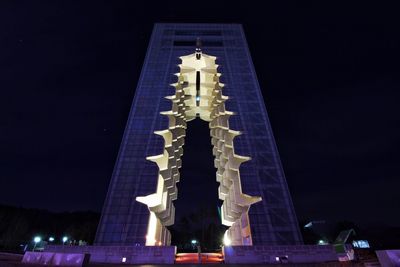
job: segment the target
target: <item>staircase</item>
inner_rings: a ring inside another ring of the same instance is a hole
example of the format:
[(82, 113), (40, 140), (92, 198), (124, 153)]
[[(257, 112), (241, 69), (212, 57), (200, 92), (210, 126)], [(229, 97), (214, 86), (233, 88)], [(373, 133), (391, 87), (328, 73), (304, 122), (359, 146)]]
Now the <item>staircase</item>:
[(193, 264), (198, 263), (205, 264), (210, 263), (214, 264), (219, 263), (223, 263), (223, 255), (220, 253), (201, 253), (201, 263), (199, 260), (199, 254), (197, 253), (177, 253), (176, 256), (175, 263), (178, 264)]
[(381, 266), (378, 260), (372, 260), (364, 262), (364, 267), (381, 267)]
[(377, 257), (374, 251), (370, 249), (356, 249), (355, 251), (357, 255), (358, 261), (363, 263), (364, 267), (379, 267), (381, 266)]

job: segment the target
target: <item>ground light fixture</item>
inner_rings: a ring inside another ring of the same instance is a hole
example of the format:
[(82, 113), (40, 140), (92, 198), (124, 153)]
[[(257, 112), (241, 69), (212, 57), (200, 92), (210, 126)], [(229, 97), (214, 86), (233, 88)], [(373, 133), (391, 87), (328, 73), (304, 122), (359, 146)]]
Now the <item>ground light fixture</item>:
[(34, 241), (34, 245), (33, 250), (34, 251), (38, 243), (41, 242), (41, 237), (39, 236), (35, 236), (33, 240)]
[(318, 241), (318, 245), (324, 245), (328, 244), (326, 241), (321, 239), (321, 240)]
[(231, 241), (226, 231), (223, 238), (223, 242), (224, 246), (229, 246), (231, 245)]

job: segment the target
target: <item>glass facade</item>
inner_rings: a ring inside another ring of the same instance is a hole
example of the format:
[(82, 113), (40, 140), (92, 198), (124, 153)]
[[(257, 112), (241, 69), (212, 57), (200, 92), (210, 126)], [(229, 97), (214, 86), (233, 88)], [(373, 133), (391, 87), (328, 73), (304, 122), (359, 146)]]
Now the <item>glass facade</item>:
[(157, 185), (158, 169), (154, 163), (147, 161), (146, 157), (163, 153), (164, 142), (161, 136), (155, 135), (154, 131), (168, 129), (168, 119), (159, 112), (171, 109), (171, 102), (163, 97), (174, 94), (175, 89), (168, 85), (177, 81), (174, 73), (179, 72), (180, 56), (194, 53), (197, 36), (201, 38), (203, 52), (217, 57), (218, 70), (222, 75), (220, 81), (225, 84), (223, 94), (230, 97), (226, 104), (226, 109), (237, 113), (229, 119), (231, 129), (243, 132), (243, 134), (235, 138), (234, 142), (236, 154), (253, 158), (240, 167), (242, 190), (245, 194), (262, 197), (262, 201), (250, 206), (249, 215), (253, 245), (268, 245), (301, 244), (302, 240), (283, 170), (280, 161), (270, 124), (242, 27), (238, 24), (156, 24), (154, 28), (126, 127), (96, 236), (95, 243), (99, 245), (145, 245), (149, 213), (147, 206), (135, 200), (137, 196), (144, 196), (154, 193)]

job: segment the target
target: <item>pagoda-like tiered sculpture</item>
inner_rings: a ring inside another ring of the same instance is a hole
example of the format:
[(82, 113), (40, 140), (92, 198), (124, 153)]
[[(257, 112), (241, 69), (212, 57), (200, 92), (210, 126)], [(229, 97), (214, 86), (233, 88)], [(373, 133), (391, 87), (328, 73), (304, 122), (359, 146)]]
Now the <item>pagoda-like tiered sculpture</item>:
[(250, 205), (261, 200), (260, 197), (250, 196), (242, 193), (240, 178), (240, 165), (252, 158), (235, 154), (233, 139), (242, 133), (229, 128), (229, 119), (234, 113), (225, 109), (225, 102), (229, 98), (221, 93), (224, 85), (218, 81), (221, 74), (217, 71), (216, 57), (204, 54), (198, 46), (195, 53), (180, 57), (182, 64), (178, 65), (181, 73), (177, 73), (178, 81), (172, 85), (175, 89), (175, 94), (166, 98), (172, 101), (172, 110), (161, 112), (161, 115), (168, 116), (169, 124), (168, 129), (154, 132), (164, 138), (164, 152), (159, 155), (147, 157), (147, 159), (156, 163), (159, 170), (157, 186), (157, 191), (151, 195), (137, 197), (136, 200), (147, 205), (150, 211), (150, 216), (146, 240), (146, 245), (170, 245), (170, 234), (166, 227), (174, 223), (175, 208), (172, 201), (177, 199), (177, 188), (176, 184), (180, 178), (179, 170), (183, 153), (184, 140), (188, 121), (198, 118), (209, 122), (210, 132), (217, 171), (216, 178), (219, 183), (219, 198), (224, 201), (221, 210), (222, 223), (230, 227), (224, 235), (225, 242), (234, 245), (251, 245), (251, 233), (248, 212)]

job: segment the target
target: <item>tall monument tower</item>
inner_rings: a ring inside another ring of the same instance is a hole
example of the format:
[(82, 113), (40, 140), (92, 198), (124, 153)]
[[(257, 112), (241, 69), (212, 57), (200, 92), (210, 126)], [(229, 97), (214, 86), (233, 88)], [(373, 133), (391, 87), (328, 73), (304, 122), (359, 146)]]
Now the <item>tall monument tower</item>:
[[(211, 153), (215, 156), (216, 179), (219, 183), (219, 198), (224, 201), (221, 210), (222, 223), (230, 227), (224, 237), (233, 245), (278, 245), (302, 243), (297, 221), (262, 96), (241, 25), (235, 24), (156, 24), (154, 28), (126, 127), (104, 206), (95, 241), (96, 245), (169, 245), (171, 236), (166, 227), (173, 224), (175, 211), (173, 202), (178, 196), (181, 161), (186, 130), (193, 119), (201, 119), (209, 122), (211, 142), (213, 146)], [(201, 38), (201, 45), (196, 39)]]

